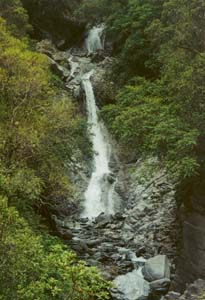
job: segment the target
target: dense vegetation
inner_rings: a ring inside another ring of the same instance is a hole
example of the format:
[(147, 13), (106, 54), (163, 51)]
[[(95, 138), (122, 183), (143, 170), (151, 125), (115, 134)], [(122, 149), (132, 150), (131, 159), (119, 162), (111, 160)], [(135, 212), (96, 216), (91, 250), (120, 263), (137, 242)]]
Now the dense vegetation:
[(205, 30), (205, 6), (204, 1), (192, 0), (177, 1), (173, 0), (140, 0), (112, 1), (112, 5), (107, 1), (83, 1), (84, 5), (76, 12), (84, 17), (92, 15), (102, 19), (107, 23), (108, 37), (113, 41), (114, 45), (113, 53), (116, 57), (116, 61), (113, 66), (113, 77), (119, 85), (120, 91), (116, 97), (116, 103), (104, 107), (103, 116), (112, 132), (124, 147), (126, 152), (131, 150), (138, 155), (157, 155), (166, 165), (176, 179), (180, 182), (204, 172), (204, 162), (205, 158), (203, 149), (204, 145), (205, 109), (204, 102), (205, 90), (204, 86), (205, 74), (205, 46), (204, 42)]
[(57, 80), (51, 75), (46, 57), (31, 50), (26, 32), (30, 28), (26, 12), (18, 0), (5, 1), (0, 0), (0, 9), (2, 18), (0, 18), (0, 300), (29, 300), (62, 299), (77, 300), (108, 299), (108, 285), (100, 276), (94, 268), (88, 268), (81, 262), (56, 239), (52, 238), (41, 224), (40, 219), (35, 213), (43, 207), (51, 205), (56, 198), (61, 199), (72, 196), (72, 186), (69, 180), (68, 171), (65, 167), (65, 162), (69, 160), (75, 151), (83, 148), (84, 122), (68, 95), (59, 85)]
[(8, 207), (7, 200), (1, 197), (0, 200), (0, 268), (0, 299), (5, 300), (15, 299), (16, 300), (52, 300), (63, 300), (67, 299), (76, 300), (83, 300), (108, 299), (108, 293), (107, 291), (108, 285), (93, 268), (86, 267), (83, 263), (78, 261), (75, 255), (67, 250), (57, 240), (53, 239), (49, 236), (44, 236), (34, 233), (25, 221), (19, 215), (14, 207)]

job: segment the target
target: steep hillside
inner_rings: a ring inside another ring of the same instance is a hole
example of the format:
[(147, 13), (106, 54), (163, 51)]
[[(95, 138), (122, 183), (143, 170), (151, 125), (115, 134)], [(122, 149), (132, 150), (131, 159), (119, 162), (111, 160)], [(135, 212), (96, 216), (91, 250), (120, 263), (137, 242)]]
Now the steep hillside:
[(108, 284), (104, 281), (94, 268), (89, 268), (83, 263), (56, 238), (52, 237), (49, 233), (51, 230), (39, 212), (47, 211), (58, 202), (67, 200), (67, 206), (74, 193), (69, 172), (66, 165), (73, 153), (83, 148), (83, 139), (85, 127), (82, 116), (60, 81), (50, 72), (48, 60), (45, 56), (31, 50), (25, 33), (28, 26), (26, 22), (28, 18), (26, 12), (19, 1), (0, 1), (1, 13), (7, 20), (0, 18), (0, 150), (0, 289), (0, 298), (5, 300), (14, 299), (34, 299), (108, 299)]

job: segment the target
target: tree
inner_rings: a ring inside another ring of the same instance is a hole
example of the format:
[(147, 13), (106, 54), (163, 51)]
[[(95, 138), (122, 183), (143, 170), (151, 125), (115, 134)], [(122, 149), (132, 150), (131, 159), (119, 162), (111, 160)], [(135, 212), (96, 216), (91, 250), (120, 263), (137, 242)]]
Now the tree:
[(0, 17), (2, 17), (7, 20), (7, 24), (12, 33), (13, 34), (17, 37), (23, 37), (27, 34), (25, 33), (31, 29), (31, 27), (28, 21), (28, 15), (24, 8), (23, 8), (22, 4), (20, 0), (0, 0)]
[[(152, 154), (158, 156), (172, 172), (172, 176), (180, 183), (186, 179), (191, 178), (202, 172), (204, 168), (205, 157), (203, 153), (204, 141), (205, 112), (204, 99), (205, 91), (204, 87), (205, 75), (205, 47), (204, 42), (205, 26), (204, 19), (205, 7), (203, 1), (189, 1), (184, 0), (179, 3), (178, 1), (164, 1), (163, 8), (160, 18), (156, 14), (147, 27), (146, 21), (142, 26), (143, 32), (146, 32), (148, 38), (159, 52), (156, 59), (161, 66), (160, 77), (151, 80), (137, 79), (132, 79), (127, 87), (124, 87), (117, 97), (116, 104), (104, 108), (103, 116), (107, 121), (111, 129), (122, 144), (132, 147), (133, 151), (142, 155)], [(154, 55), (151, 49), (151, 55)], [(145, 9), (142, 19), (146, 11)], [(130, 20), (130, 16), (126, 17)], [(126, 66), (122, 71), (126, 70)]]
[(4, 191), (5, 196), (10, 195), (9, 199), (17, 203), (17, 198), (21, 201), (25, 200), (29, 206), (49, 201), (57, 195), (68, 197), (72, 192), (71, 186), (65, 165), (65, 162), (69, 160), (76, 149), (79, 149), (84, 140), (82, 133), (84, 129), (83, 120), (77, 112), (76, 108), (72, 103), (65, 91), (54, 86), (49, 69), (49, 65), (46, 57), (37, 53), (30, 51), (25, 42), (12, 37), (6, 28), (5, 23), (1, 19), (0, 24), (0, 76), (1, 80), (0, 87), (0, 105), (1, 109), (0, 128), (1, 133), (0, 140), (0, 156), (2, 164), (2, 176), (10, 181), (10, 186), (5, 184), (0, 188)]

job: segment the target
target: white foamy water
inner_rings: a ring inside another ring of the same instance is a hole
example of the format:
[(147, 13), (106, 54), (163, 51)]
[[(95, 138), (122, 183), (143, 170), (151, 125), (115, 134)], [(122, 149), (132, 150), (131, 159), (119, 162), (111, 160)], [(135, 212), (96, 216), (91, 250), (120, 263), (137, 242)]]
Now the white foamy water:
[(104, 46), (103, 47), (102, 36), (103, 32), (105, 27), (104, 26), (102, 23), (101, 25), (95, 26), (90, 30), (87, 37), (85, 41), (85, 45), (87, 50), (90, 55), (90, 53), (94, 53), (98, 50), (103, 50)]
[(77, 70), (79, 66), (79, 63), (74, 61), (73, 60), (73, 56), (71, 56), (68, 61), (69, 61), (69, 63), (71, 67), (69, 79), (71, 79), (75, 77), (75, 73)]
[(94, 169), (86, 192), (85, 193), (85, 202), (83, 216), (90, 218), (94, 218), (103, 212), (107, 214), (112, 214), (114, 211), (114, 206), (112, 194), (113, 194), (113, 184), (109, 183), (108, 179), (109, 173), (110, 175), (109, 165), (111, 150), (111, 148), (106, 130), (103, 124), (98, 120), (97, 109), (95, 98), (92, 85), (90, 78), (93, 72), (91, 71), (83, 76), (82, 80), (86, 96), (87, 109), (88, 113), (88, 122), (90, 126), (90, 136), (93, 148), (94, 157), (93, 160), (93, 165)]
[[(108, 133), (103, 123), (99, 120), (97, 111), (98, 110), (91, 80), (91, 77), (96, 75), (94, 70), (88, 72), (88, 70), (95, 69), (95, 65), (91, 63), (91, 59), (87, 57), (80, 57), (73, 55), (69, 59), (70, 68), (69, 87), (75, 87), (76, 80), (81, 80), (86, 97), (86, 102), (90, 135), (90, 139), (92, 144), (93, 155), (92, 172), (91, 176), (85, 195), (84, 209), (82, 215), (83, 217), (87, 217), (90, 219), (97, 217), (100, 213), (110, 214), (114, 214), (114, 198), (116, 198), (115, 186), (117, 182), (110, 170), (109, 167), (112, 149)], [(89, 32), (85, 41), (85, 45), (89, 54), (94, 53), (103, 48), (102, 36), (104, 28), (103, 24), (98, 26), (94, 26)]]

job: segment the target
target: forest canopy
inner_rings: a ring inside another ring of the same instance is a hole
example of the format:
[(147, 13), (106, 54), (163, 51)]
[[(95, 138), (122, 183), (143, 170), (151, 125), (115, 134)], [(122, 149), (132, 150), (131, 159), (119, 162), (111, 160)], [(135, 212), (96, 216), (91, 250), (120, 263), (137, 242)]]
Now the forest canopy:
[[(113, 66), (113, 77), (118, 83), (120, 92), (117, 92), (116, 103), (105, 106), (102, 113), (111, 131), (120, 143), (124, 145), (127, 152), (131, 149), (138, 155), (157, 155), (171, 172), (173, 177), (180, 182), (204, 172), (204, 157), (203, 153), (204, 141), (205, 112), (204, 99), (205, 91), (204, 87), (205, 73), (205, 46), (204, 42), (205, 26), (205, 6), (204, 1), (188, 0), (179, 1), (159, 0), (131, 1), (113, 1), (113, 9), (107, 9), (107, 13), (104, 18), (108, 28), (108, 34), (114, 43), (114, 53), (116, 60)], [(85, 1), (85, 7), (90, 10), (89, 2)], [(103, 1), (105, 7), (109, 5), (108, 1)]]

